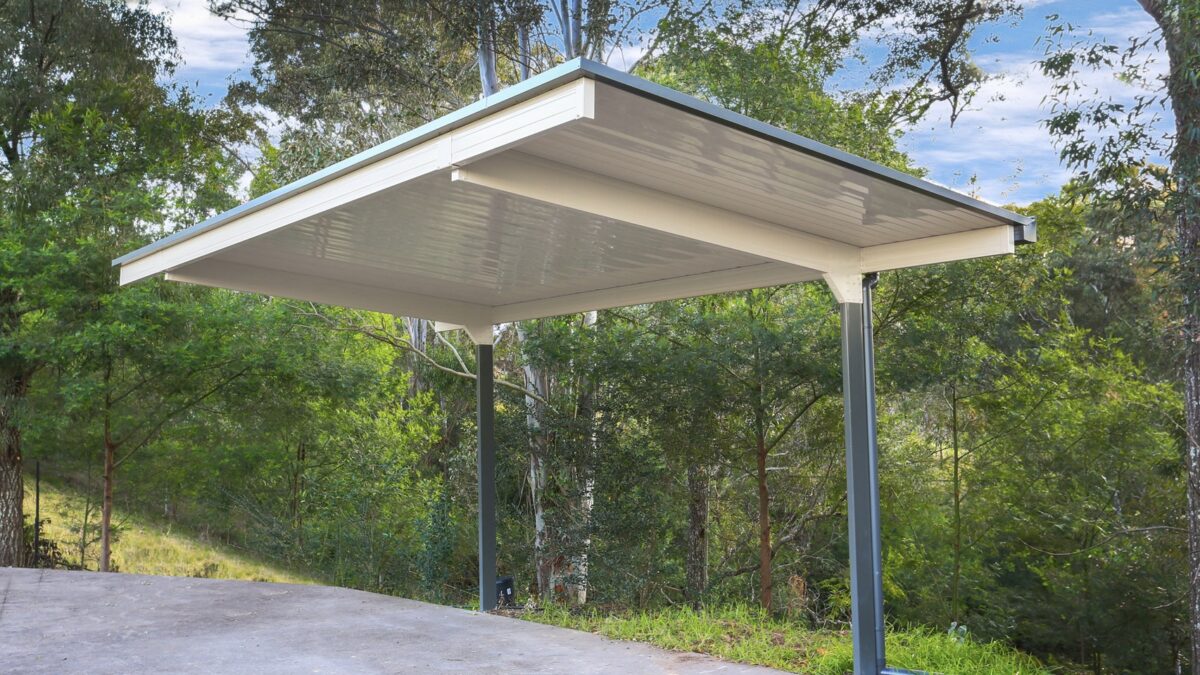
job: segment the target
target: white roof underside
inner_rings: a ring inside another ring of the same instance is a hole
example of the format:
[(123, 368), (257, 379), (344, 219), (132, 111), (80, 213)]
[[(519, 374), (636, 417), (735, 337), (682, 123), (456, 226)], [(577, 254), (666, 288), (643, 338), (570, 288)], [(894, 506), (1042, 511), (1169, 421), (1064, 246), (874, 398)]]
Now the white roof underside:
[(479, 326), (513, 320), (822, 278), (848, 295), (860, 273), (1009, 252), (1029, 221), (1023, 218), (775, 130), (627, 76), (578, 60), (545, 74), (505, 96), (499, 96), (120, 259), (122, 284), (163, 272), (170, 279)]

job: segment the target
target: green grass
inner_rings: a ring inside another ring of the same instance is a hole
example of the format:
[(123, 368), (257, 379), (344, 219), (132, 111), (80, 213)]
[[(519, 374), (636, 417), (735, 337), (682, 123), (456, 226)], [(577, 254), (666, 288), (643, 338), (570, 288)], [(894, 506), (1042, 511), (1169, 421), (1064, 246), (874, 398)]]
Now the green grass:
[[(673, 650), (705, 653), (729, 660), (766, 666), (788, 671), (816, 675), (841, 675), (852, 671), (852, 655), (849, 633), (842, 631), (812, 630), (794, 622), (772, 618), (753, 608), (730, 607), (697, 611), (685, 608), (674, 608), (645, 612), (602, 613), (596, 612), (575, 612), (554, 606), (541, 611), (521, 615), (528, 620), (593, 632), (615, 639), (641, 641)], [(1011, 675), (1051, 672), (1033, 658), (997, 643), (983, 643), (930, 630), (890, 631), (886, 643), (888, 666), (946, 674)]]
[[(138, 514), (128, 514), (115, 510), (113, 520), (119, 527), (112, 549), (112, 559), (119, 572), (166, 576), (184, 576), (310, 584), (318, 581), (305, 575), (292, 572), (229, 549), (218, 544), (205, 542), (186, 532)], [(44, 525), (43, 536), (56, 542), (70, 564), (81, 564), (79, 546), (86, 503), (83, 497), (72, 490), (42, 482), (41, 517), (50, 521)], [(95, 539), (86, 549), (82, 563), (88, 569), (97, 570), (100, 547), (98, 541), (99, 515), (94, 503), (89, 525), (89, 539)], [(31, 520), (34, 513), (34, 492), (32, 483), (26, 483), (24, 511)]]

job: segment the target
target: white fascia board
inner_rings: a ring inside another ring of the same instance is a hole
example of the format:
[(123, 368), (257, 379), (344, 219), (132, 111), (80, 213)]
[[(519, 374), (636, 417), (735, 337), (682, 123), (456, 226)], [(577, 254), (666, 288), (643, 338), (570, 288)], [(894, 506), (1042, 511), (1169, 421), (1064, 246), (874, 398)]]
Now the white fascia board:
[(498, 306), (492, 309), (493, 320), (498, 323), (649, 303), (703, 295), (809, 281), (821, 277), (819, 272), (781, 263), (762, 264), (591, 291), (570, 294), (543, 299)]
[(446, 134), (450, 141), (450, 161), (455, 164), (472, 161), (518, 145), (533, 136), (576, 121), (595, 118), (595, 82), (589, 79), (579, 79), (509, 108), (497, 112)]
[(861, 271), (865, 273), (921, 266), (952, 261), (1011, 254), (1015, 252), (1015, 233), (1012, 225), (1001, 225), (992, 227), (862, 248), (861, 259)]
[(406, 316), (413, 316), (471, 326), (489, 324), (490, 309), (484, 306), (322, 277), (213, 259), (206, 259), (166, 274), (166, 280), (243, 291)]
[(578, 169), (515, 151), (456, 167), (451, 179), (497, 191), (623, 222), (816, 271), (859, 269), (859, 248), (763, 221), (635, 184)]
[(121, 265), (120, 276), (122, 285), (197, 261), (243, 242), (397, 185), (447, 168), (455, 164), (487, 156), (518, 144), (533, 136), (574, 121), (594, 117), (595, 82), (588, 79), (578, 79), (403, 151), (367, 165), (164, 248)]

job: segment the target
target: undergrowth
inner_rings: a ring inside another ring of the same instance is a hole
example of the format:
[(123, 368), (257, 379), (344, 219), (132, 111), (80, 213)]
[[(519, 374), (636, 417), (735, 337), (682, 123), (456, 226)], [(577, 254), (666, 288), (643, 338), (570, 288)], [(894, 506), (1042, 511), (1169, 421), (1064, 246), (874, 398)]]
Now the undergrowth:
[[(793, 621), (774, 618), (757, 609), (741, 606), (715, 608), (696, 611), (686, 608), (670, 608), (650, 611), (606, 613), (595, 611), (574, 611), (554, 606), (538, 611), (521, 614), (527, 620), (597, 633), (613, 639), (641, 641), (673, 650), (705, 653), (725, 659), (814, 675), (841, 675), (852, 672), (851, 640), (848, 631), (813, 630)], [(1020, 675), (1051, 672), (1035, 659), (1001, 644), (976, 641), (967, 635), (946, 633), (927, 629), (889, 631), (886, 644), (887, 662), (890, 667), (958, 675)]]

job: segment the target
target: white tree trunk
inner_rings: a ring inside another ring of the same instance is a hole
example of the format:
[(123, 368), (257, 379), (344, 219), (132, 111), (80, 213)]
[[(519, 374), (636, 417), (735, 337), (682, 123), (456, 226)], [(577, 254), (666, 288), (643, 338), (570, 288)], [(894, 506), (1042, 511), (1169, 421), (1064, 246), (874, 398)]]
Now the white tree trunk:
[[(423, 354), (428, 352), (429, 342), (429, 332), (432, 328), (428, 320), (409, 317), (403, 317), (401, 320), (408, 334), (409, 342), (415, 351)], [(427, 384), (422, 376), (421, 361), (415, 354), (410, 356), (409, 370), (410, 374), (409, 387), (409, 397), (414, 396), (425, 391)]]
[(571, 52), (571, 58), (582, 55), (582, 26), (583, 12), (581, 0), (571, 0), (571, 18), (570, 16), (572, 45)]
[[(598, 442), (596, 431), (599, 415), (594, 406), (595, 384), (585, 379), (580, 382), (580, 399), (579, 416), (589, 418), (589, 433), (586, 442), (585, 454), (587, 458), (577, 476), (580, 488), (575, 515), (577, 526), (584, 533), (578, 557), (572, 561), (568, 582), (565, 587), (568, 600), (576, 605), (584, 605), (587, 600), (590, 549), (595, 477), (592, 465)], [(583, 330), (593, 330), (598, 318), (598, 312), (592, 311), (584, 314)]]
[[(544, 496), (547, 480), (545, 460), (548, 447), (548, 440), (542, 426), (543, 404), (536, 398), (527, 395), (525, 399), (526, 411), (526, 423), (529, 441), (529, 474), (528, 478), (535, 529), (534, 552), (534, 564), (539, 598), (544, 601), (552, 599), (555, 581), (556, 566), (548, 554), (548, 530), (545, 519)], [(548, 373), (525, 361), (522, 366), (526, 390), (546, 401), (549, 392), (550, 384)], [(518, 341), (523, 345), (529, 336), (524, 326), (518, 322), (516, 326)]]
[(483, 96), (489, 96), (499, 91), (499, 85), (496, 68), (495, 37), (495, 8), (491, 0), (479, 0), (479, 18), (478, 35), (479, 43), (477, 56)]

